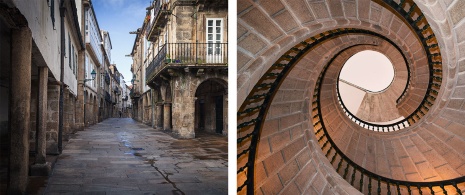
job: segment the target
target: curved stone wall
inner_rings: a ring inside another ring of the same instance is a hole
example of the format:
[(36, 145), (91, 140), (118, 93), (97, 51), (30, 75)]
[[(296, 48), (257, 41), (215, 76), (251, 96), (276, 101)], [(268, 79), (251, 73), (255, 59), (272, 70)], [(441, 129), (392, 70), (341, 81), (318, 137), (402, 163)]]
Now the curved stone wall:
[[(447, 179), (465, 175), (465, 123), (463, 119), (465, 112), (465, 46), (463, 32), (465, 28), (465, 3), (459, 0), (440, 1), (436, 0), (416, 0), (415, 2), (422, 11), (436, 36), (441, 51), (442, 69), (442, 84), (435, 103), (421, 120), (412, 126), (396, 132), (383, 133), (369, 131), (355, 124), (343, 115), (335, 98), (335, 78), (324, 78), (333, 81), (323, 85), (321, 104), (325, 106), (322, 110), (331, 137), (345, 153), (358, 164), (380, 175), (410, 181), (430, 181)], [(329, 1), (273, 0), (262, 2), (238, 0), (238, 103), (242, 108), (252, 106), (243, 104), (263, 75), (289, 50), (303, 41), (322, 32), (339, 28), (355, 28), (364, 29), (379, 33), (388, 38), (402, 48), (412, 67), (417, 69), (411, 72), (417, 82), (413, 82), (407, 96), (398, 106), (404, 109), (401, 114), (409, 113), (419, 101), (425, 84), (425, 70), (420, 66), (426, 62), (421, 46), (409, 27), (392, 12), (375, 1), (363, 0), (356, 1), (340, 0)], [(349, 47), (351, 38), (345, 39), (333, 39), (316, 47), (301, 57), (279, 87), (278, 92), (274, 95), (261, 130), (255, 162), (255, 192), (259, 194), (300, 194), (323, 193), (334, 194), (343, 192), (351, 194), (349, 184), (342, 179), (331, 166), (318, 145), (311, 122), (312, 107), (311, 102), (316, 83), (323, 67), (339, 50), (334, 46)], [(238, 158), (238, 168), (246, 163), (246, 159)], [(245, 177), (238, 174), (238, 183), (243, 183)], [(336, 75), (337, 70), (328, 70), (328, 75)], [(242, 151), (246, 146), (239, 144), (238, 151)], [(248, 117), (241, 117), (238, 122), (247, 121)], [(342, 191), (335, 190), (334, 186), (342, 186)], [(238, 137), (249, 130), (239, 131)], [(459, 185), (463, 192), (465, 186)]]

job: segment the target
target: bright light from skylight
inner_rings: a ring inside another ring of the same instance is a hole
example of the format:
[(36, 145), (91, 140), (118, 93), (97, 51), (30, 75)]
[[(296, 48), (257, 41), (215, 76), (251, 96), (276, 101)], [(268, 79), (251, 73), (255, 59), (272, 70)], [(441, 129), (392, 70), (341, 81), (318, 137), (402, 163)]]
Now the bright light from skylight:
[(349, 58), (343, 67), (340, 74), (340, 78), (358, 86), (371, 91), (376, 92), (386, 89), (390, 85), (393, 80), (394, 76), (394, 71), (393, 66), (390, 60), (384, 55), (378, 52), (370, 50), (366, 50), (358, 53)]

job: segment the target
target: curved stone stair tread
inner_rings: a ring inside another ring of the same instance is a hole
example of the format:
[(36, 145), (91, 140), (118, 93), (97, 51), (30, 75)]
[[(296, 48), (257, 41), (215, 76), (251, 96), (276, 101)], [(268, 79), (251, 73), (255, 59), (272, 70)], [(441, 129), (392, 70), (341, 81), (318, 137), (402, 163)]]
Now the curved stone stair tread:
[[(331, 137), (344, 153), (349, 157), (355, 157), (358, 150), (353, 145), (356, 141), (360, 142), (359, 138), (359, 134), (364, 134), (378, 139), (383, 142), (397, 140), (407, 140), (412, 136), (416, 136), (423, 135), (422, 139), (427, 135), (418, 130), (411, 130), (405, 129), (400, 132), (396, 132), (394, 136), (385, 133), (371, 132), (357, 125), (344, 125), (349, 128), (341, 129), (337, 129), (337, 126), (327, 125), (328, 131)], [(437, 174), (426, 174), (427, 172), (421, 170), (436, 170), (431, 166), (422, 162), (435, 161), (434, 156), (429, 156), (432, 158), (422, 158), (421, 153), (410, 152), (407, 154), (401, 150), (414, 151), (416, 147), (426, 147), (421, 145), (414, 145), (407, 141), (404, 147), (394, 147), (394, 153), (399, 153), (402, 155), (387, 156), (381, 158), (381, 162), (387, 162), (391, 158), (399, 159), (404, 158), (410, 159), (410, 161), (405, 159), (402, 167), (407, 167), (408, 170), (404, 170), (405, 175), (410, 174), (412, 175), (407, 178), (410, 181), (421, 181), (453, 179), (454, 178), (465, 175), (465, 166), (462, 172), (449, 171), (449, 176), (444, 175), (440, 176)], [(456, 151), (458, 156), (463, 156), (465, 153), (465, 148), (452, 148), (446, 144), (453, 141), (458, 145), (462, 144), (465, 145), (464, 137), (458, 137), (454, 134), (447, 142), (434, 142), (436, 145), (432, 150), (447, 148), (447, 150), (443, 150), (438, 154), (448, 154), (444, 151)], [(327, 124), (331, 124), (331, 121), (344, 121), (344, 123), (349, 124), (353, 122), (343, 115), (340, 109), (335, 109), (330, 112), (321, 114), (326, 115), (325, 122)], [(381, 172), (379, 168), (383, 166), (376, 163), (375, 169), (369, 170), (387, 177), (393, 177), (393, 175), (389, 175), (389, 167), (384, 167)], [(461, 165), (465, 165), (465, 160), (459, 157), (457, 158), (447, 158), (446, 164), (450, 164), (450, 161), (460, 161), (459, 166), (450, 167), (454, 170), (459, 169)], [(375, 161), (380, 158), (381, 154), (375, 153), (374, 156), (366, 156), (364, 161)], [(428, 137), (430, 141), (435, 139), (434, 134)], [(328, 103), (335, 102), (334, 93), (333, 95), (333, 101), (329, 100)], [(451, 170), (447, 166), (439, 169)], [(413, 162), (415, 166), (410, 166), (409, 162)], [(415, 173), (422, 173), (421, 176), (415, 175)], [(336, 110), (338, 110), (339, 114), (334, 114)], [(422, 126), (432, 126), (430, 125), (422, 124)], [(337, 134), (333, 134), (333, 132), (341, 132)], [(425, 146), (429, 142), (424, 142)], [(354, 161), (358, 159), (350, 158)], [(403, 178), (393, 178), (401, 180)], [(342, 135), (342, 139), (338, 137)], [(447, 129), (442, 130), (447, 131)]]

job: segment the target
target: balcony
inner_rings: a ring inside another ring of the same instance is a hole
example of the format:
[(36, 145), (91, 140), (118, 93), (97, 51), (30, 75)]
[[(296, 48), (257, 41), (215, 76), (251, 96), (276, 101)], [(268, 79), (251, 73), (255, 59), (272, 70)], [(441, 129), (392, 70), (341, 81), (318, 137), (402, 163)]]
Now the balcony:
[(154, 42), (160, 34), (162, 28), (166, 26), (168, 19), (167, 15), (171, 14), (171, 10), (169, 8), (169, 3), (161, 3), (161, 0), (157, 0), (154, 4), (154, 17), (152, 23), (148, 24), (146, 32), (147, 32), (146, 36), (148, 37), (148, 40)]
[(115, 85), (114, 90), (115, 94), (119, 94), (120, 92), (118, 87), (116, 86)]
[(110, 94), (106, 91), (105, 92), (105, 99), (107, 102), (111, 102), (111, 98)]
[(159, 50), (157, 55), (154, 57), (149, 65), (146, 69), (146, 79), (147, 83), (156, 77), (164, 68), (169, 67), (198, 67), (221, 66), (227, 66), (227, 43), (167, 43)]
[(141, 95), (139, 91), (138, 93), (138, 90), (135, 90), (134, 88), (130, 90), (130, 94), (129, 94), (131, 98), (132, 99), (136, 99), (140, 98)]
[(105, 73), (105, 82), (108, 84), (110, 84), (110, 77), (108, 72), (106, 70)]

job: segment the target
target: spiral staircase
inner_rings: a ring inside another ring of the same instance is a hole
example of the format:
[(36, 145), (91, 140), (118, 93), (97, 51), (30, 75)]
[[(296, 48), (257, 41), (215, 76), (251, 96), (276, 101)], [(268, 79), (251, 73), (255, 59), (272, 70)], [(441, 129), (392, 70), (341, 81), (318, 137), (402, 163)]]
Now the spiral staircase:
[[(459, 0), (288, 0), (270, 0), (264, 1), (238, 0), (238, 88), (237, 165), (238, 194), (462, 194), (465, 189), (465, 1)], [(389, 103), (383, 104), (368, 101), (382, 111), (383, 117), (375, 117), (369, 113), (359, 114), (350, 112), (342, 100), (339, 91), (339, 74), (346, 61), (355, 54), (365, 50), (373, 50), (385, 54), (392, 62), (395, 72), (394, 80), (387, 89), (372, 95)], [(403, 119), (393, 122), (386, 122), (401, 115)]]

